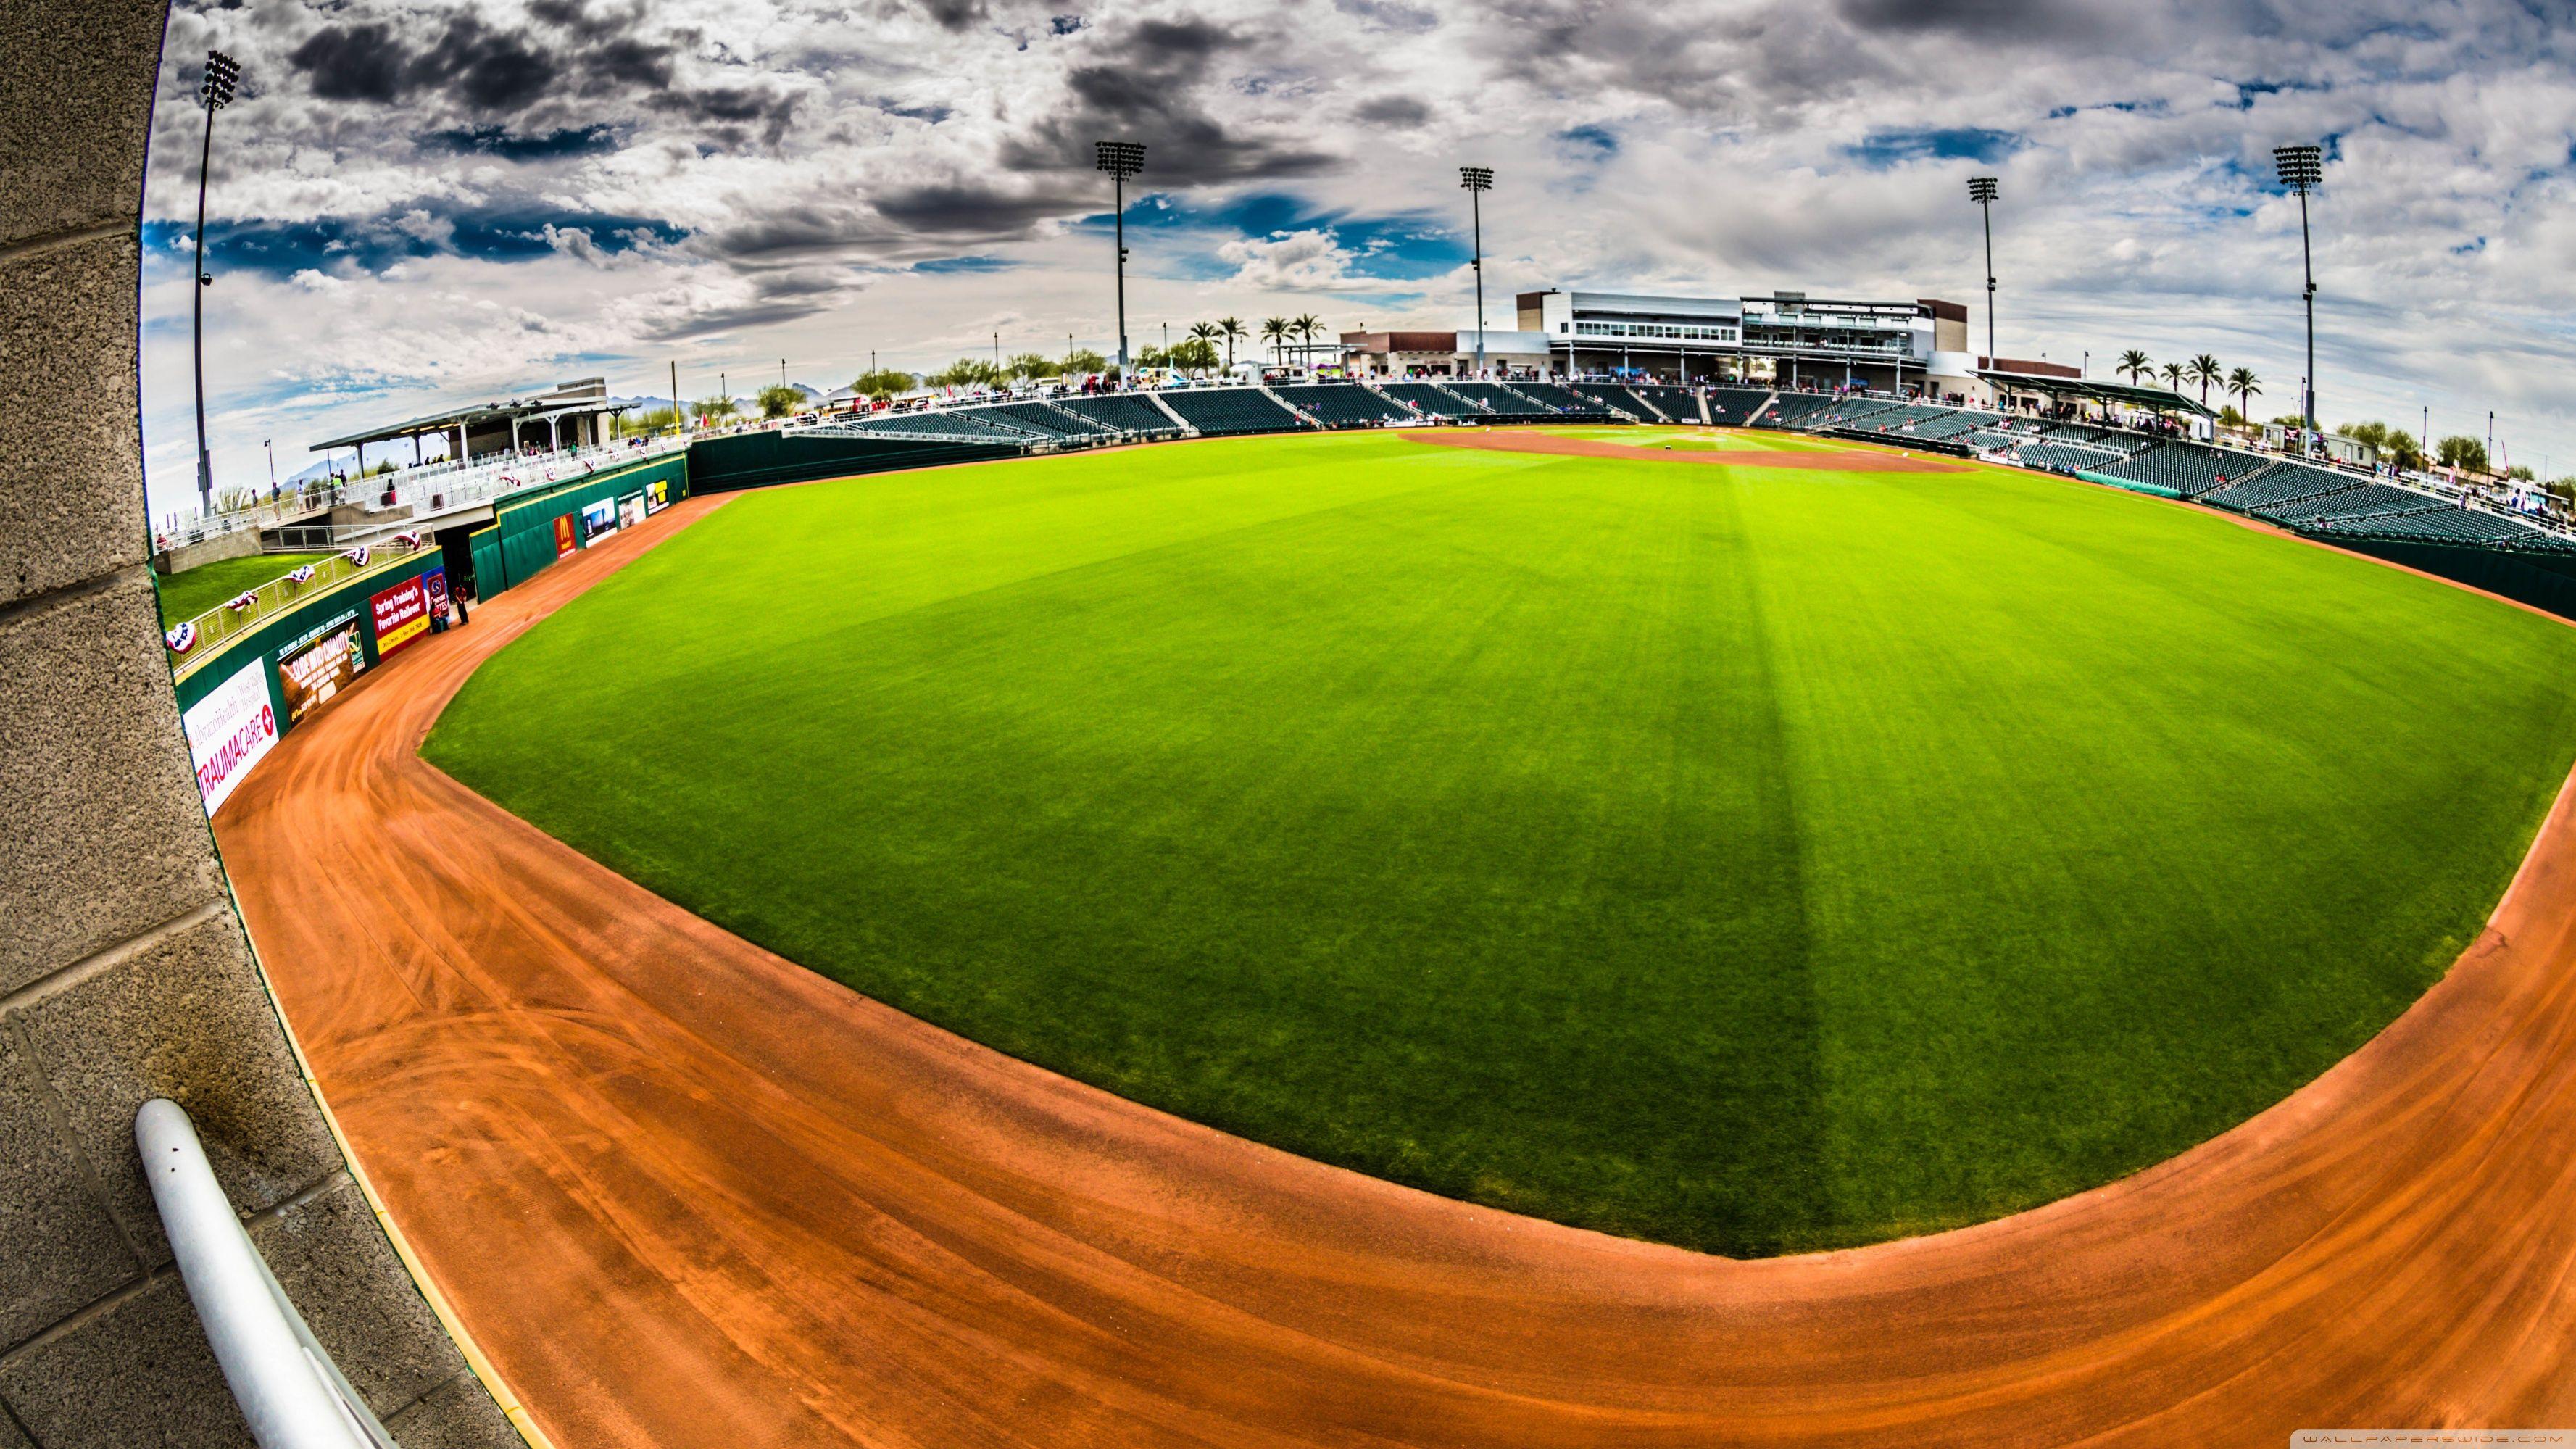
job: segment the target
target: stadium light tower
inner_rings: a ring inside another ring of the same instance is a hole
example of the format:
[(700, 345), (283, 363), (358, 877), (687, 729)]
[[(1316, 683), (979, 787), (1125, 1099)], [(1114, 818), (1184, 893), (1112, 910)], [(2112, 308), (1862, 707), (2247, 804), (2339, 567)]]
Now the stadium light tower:
[(1984, 218), (1988, 336), (1987, 366), (1990, 370), (1999, 367), (1999, 359), (1996, 352), (1994, 307), (1997, 286), (1992, 257), (1991, 205), (1999, 197), (1997, 179), (1989, 176), (1970, 178), (1968, 185), (1972, 201), (1980, 205)]
[(203, 369), (203, 294), (211, 279), (204, 267), (204, 229), (212, 128), (215, 112), (234, 99), (239, 77), (239, 64), (224, 52), (210, 49), (201, 86), (201, 101), (207, 113), (201, 154), (200, 189), (197, 212), (192, 323), (201, 514), (212, 514), (211, 453), (208, 447)]
[(1482, 287), (1481, 258), (1481, 195), (1491, 188), (1494, 172), (1488, 167), (1468, 166), (1460, 168), (1461, 187), (1470, 191), (1474, 254), (1471, 263), (1475, 279), (1477, 320), (1476, 369), (1480, 378), (1486, 369), (1485, 320)]
[(1129, 257), (1123, 241), (1123, 184), (1141, 172), (1145, 147), (1139, 143), (1103, 140), (1096, 144), (1096, 169), (1112, 176), (1113, 184), (1117, 269), (1117, 320), (1120, 387), (1132, 386), (1124, 305), (1124, 263)]
[(2306, 316), (2307, 369), (2303, 384), (2303, 412), (2305, 436), (2302, 441), (2302, 455), (2313, 451), (2318, 437), (2315, 396), (2314, 307), (2316, 288), (2313, 278), (2307, 197), (2322, 180), (2322, 154), (2320, 146), (2304, 144), (2276, 148), (2274, 153), (2279, 182), (2299, 195), (2302, 224), (2303, 294)]

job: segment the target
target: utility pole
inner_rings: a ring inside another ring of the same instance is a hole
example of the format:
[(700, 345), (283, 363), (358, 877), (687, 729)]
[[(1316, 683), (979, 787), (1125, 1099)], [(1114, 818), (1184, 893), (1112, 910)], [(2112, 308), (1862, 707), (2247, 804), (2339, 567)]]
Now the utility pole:
[(203, 351), (203, 294), (211, 282), (204, 263), (205, 216), (211, 157), (211, 136), (215, 113), (233, 100), (239, 76), (239, 64), (222, 51), (209, 50), (200, 95), (206, 114), (201, 160), (192, 295), (195, 396), (201, 515), (213, 513), (210, 449), (207, 438)]
[(685, 432), (685, 417), (676, 376), (676, 359), (670, 362), (671, 390), (674, 406), (674, 432)]
[(1461, 187), (1470, 191), (1473, 232), (1473, 254), (1470, 265), (1474, 273), (1477, 317), (1475, 358), (1477, 374), (1481, 378), (1486, 370), (1485, 312), (1482, 287), (1481, 226), (1481, 195), (1491, 188), (1494, 172), (1488, 167), (1469, 166), (1460, 168)]

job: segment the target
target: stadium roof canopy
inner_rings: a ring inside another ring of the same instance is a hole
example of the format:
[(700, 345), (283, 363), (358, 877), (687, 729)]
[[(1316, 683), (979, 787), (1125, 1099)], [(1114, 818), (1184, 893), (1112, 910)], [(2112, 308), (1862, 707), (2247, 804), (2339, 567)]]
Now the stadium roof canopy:
[(565, 384), (535, 397), (463, 407), (382, 426), (310, 445), (313, 452), (410, 438), (454, 433), (461, 425), (474, 434), (529, 418), (562, 417), (626, 410), (629, 405), (607, 398), (603, 379), (593, 378)]
[(1992, 369), (1977, 369), (1976, 376), (2000, 387), (2047, 394), (2052, 396), (2118, 403), (2159, 411), (2180, 411), (2215, 417), (2215, 412), (2203, 403), (2166, 388)]

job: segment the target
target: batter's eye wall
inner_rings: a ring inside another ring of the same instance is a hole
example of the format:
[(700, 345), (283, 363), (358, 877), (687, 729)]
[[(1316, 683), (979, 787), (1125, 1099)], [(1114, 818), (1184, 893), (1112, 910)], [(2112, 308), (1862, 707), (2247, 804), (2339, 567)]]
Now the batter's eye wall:
[(7, 0), (0, 13), (0, 371), (0, 717), (12, 722), (0, 760), (0, 1448), (249, 1443), (172, 1264), (136, 1160), (130, 1123), (144, 1099), (168, 1095), (192, 1113), (226, 1189), (313, 1329), (403, 1442), (498, 1446), (520, 1442), (405, 1274), (309, 1094), (235, 914), (189, 764), (147, 565), (137, 380), (140, 192), (166, 12), (159, 0)]

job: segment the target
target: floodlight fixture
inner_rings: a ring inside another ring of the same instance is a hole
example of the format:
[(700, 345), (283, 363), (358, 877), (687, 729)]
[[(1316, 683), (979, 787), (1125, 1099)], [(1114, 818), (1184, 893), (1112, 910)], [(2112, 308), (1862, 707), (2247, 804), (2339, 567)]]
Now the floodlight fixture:
[(239, 63), (221, 50), (209, 51), (200, 91), (201, 103), (211, 110), (230, 104), (235, 97), (240, 74)]
[(1476, 333), (1476, 371), (1480, 378), (1486, 370), (1485, 315), (1482, 286), (1481, 249), (1481, 195), (1491, 189), (1494, 174), (1490, 167), (1464, 166), (1459, 169), (1462, 188), (1470, 191), (1473, 234), (1473, 251), (1471, 263), (1475, 284), (1477, 322)]
[(2322, 180), (2322, 148), (2312, 144), (2300, 144), (2275, 148), (2274, 155), (2280, 184), (2301, 194), (2320, 185)]
[(1120, 387), (1133, 386), (1124, 308), (1124, 265), (1129, 255), (1123, 240), (1123, 184), (1141, 172), (1145, 149), (1144, 144), (1127, 141), (1103, 140), (1096, 143), (1096, 169), (1113, 177), (1113, 210), (1116, 253), (1118, 362)]
[(234, 101), (240, 77), (239, 62), (220, 50), (209, 50), (199, 96), (207, 116), (201, 151), (200, 188), (198, 201), (192, 295), (192, 328), (201, 516), (213, 512), (210, 450), (207, 441), (203, 354), (203, 296), (212, 279), (205, 269), (204, 239), (207, 186), (211, 157), (211, 136), (215, 112)]
[(2322, 182), (2322, 148), (2313, 144), (2296, 144), (2274, 148), (2276, 170), (2280, 183), (2299, 197), (2302, 228), (2303, 296), (2306, 318), (2307, 371), (2302, 383), (2304, 431), (2302, 453), (2313, 451), (2319, 440), (2315, 394), (2316, 378), (2314, 309), (2316, 292), (2310, 238), (2308, 197)]

